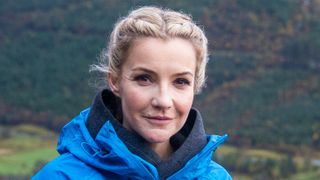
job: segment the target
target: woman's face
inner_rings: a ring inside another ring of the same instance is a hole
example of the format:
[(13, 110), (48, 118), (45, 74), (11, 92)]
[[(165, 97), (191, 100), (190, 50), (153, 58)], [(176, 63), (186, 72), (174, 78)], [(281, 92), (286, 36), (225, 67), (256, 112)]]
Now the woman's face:
[(128, 56), (121, 68), (121, 73), (118, 82), (114, 82), (111, 77), (109, 81), (110, 86), (116, 95), (120, 97), (122, 103), (123, 119), (123, 125), (128, 129), (136, 132), (150, 143), (159, 143), (166, 142), (176, 133), (181, 129), (185, 122), (193, 102), (194, 92), (194, 84), (196, 65), (196, 54), (192, 45), (189, 41), (179, 38), (165, 40), (154, 38), (141, 38), (134, 41), (128, 52)]

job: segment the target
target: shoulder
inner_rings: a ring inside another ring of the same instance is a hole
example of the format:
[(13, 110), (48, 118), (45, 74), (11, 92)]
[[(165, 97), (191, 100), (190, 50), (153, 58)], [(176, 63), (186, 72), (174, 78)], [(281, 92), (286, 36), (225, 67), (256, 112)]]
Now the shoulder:
[(232, 178), (228, 172), (220, 165), (212, 160), (206, 161), (206, 159), (203, 159), (199, 160), (195, 163), (190, 163), (185, 166), (185, 167), (169, 178), (170, 180), (181, 179), (194, 179), (213, 180), (211, 179), (218, 180), (232, 180)]
[(232, 179), (230, 175), (226, 170), (226, 169), (217, 163), (215, 161), (211, 160), (210, 164), (207, 168), (207, 173), (205, 174), (207, 174), (209, 179), (216, 179), (227, 180)]
[(88, 179), (85, 177), (89, 177), (91, 178), (97, 176), (96, 178), (101, 177), (100, 173), (99, 173), (94, 169), (78, 159), (70, 153), (66, 153), (62, 155), (51, 161), (42, 168), (36, 175), (32, 177), (32, 180), (45, 179), (80, 179), (78, 178), (84, 179)]

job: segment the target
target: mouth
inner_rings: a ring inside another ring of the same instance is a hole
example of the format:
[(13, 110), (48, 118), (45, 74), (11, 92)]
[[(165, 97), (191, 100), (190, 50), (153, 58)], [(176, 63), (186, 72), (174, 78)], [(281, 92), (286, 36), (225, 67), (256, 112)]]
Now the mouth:
[(173, 118), (165, 116), (144, 116), (144, 118), (145, 118), (150, 122), (153, 124), (160, 125), (165, 125), (169, 123), (173, 120)]
[(145, 117), (149, 119), (162, 120), (172, 120), (172, 118), (165, 116), (147, 116)]

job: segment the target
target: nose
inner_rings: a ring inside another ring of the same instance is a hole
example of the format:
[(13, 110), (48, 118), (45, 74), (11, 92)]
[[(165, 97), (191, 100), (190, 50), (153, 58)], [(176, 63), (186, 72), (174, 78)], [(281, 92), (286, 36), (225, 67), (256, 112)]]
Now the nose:
[(155, 93), (153, 97), (151, 102), (152, 106), (153, 106), (160, 109), (168, 109), (172, 107), (173, 103), (172, 95), (171, 94), (168, 89), (169, 88), (159, 88), (158, 93)]

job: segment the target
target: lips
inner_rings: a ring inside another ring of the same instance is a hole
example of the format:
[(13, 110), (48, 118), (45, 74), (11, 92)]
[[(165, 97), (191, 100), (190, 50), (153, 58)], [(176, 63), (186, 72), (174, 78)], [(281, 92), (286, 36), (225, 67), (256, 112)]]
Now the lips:
[(164, 116), (147, 116), (145, 117), (149, 119), (162, 120), (172, 120), (172, 118)]
[(165, 116), (144, 116), (144, 118), (146, 118), (151, 124), (160, 125), (165, 125), (169, 123), (173, 120), (173, 118)]

